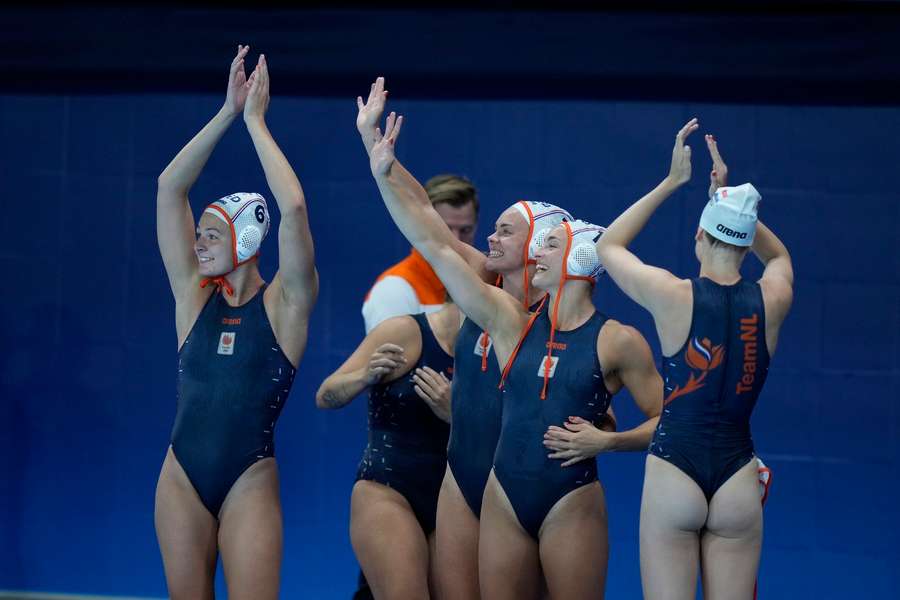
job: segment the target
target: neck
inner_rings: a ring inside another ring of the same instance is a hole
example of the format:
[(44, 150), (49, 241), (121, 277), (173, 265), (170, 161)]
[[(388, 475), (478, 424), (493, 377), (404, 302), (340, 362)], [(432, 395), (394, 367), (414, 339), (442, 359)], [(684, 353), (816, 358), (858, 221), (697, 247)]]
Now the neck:
[[(596, 310), (591, 298), (591, 287), (589, 282), (576, 280), (569, 280), (565, 284), (558, 308), (556, 326), (557, 330), (564, 331), (574, 329), (585, 323)], [(546, 307), (551, 315), (555, 305), (559, 289), (552, 289)]]
[(545, 293), (544, 291), (536, 288), (532, 285), (528, 285), (528, 298), (525, 298), (525, 293), (523, 277), (523, 273), (527, 273), (528, 280), (530, 281), (534, 274), (534, 265), (528, 265), (527, 267), (517, 269), (507, 273), (502, 273), (502, 289), (524, 304), (526, 308), (530, 307), (542, 297)]
[(234, 291), (233, 295), (223, 294), (226, 301), (230, 306), (239, 306), (244, 304), (248, 301), (257, 293), (261, 286), (265, 283), (258, 270), (257, 260), (255, 259), (241, 265), (233, 271), (225, 275), (229, 284), (231, 285)]
[(711, 251), (706, 254), (701, 261), (700, 276), (705, 277), (719, 284), (726, 285), (730, 285), (736, 283), (741, 279), (740, 270), (741, 257), (730, 251)]

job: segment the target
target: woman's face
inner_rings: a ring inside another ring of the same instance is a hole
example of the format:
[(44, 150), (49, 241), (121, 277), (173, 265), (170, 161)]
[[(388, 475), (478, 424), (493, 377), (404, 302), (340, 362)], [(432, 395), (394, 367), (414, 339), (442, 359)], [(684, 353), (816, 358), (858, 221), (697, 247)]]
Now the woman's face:
[(501, 274), (513, 272), (523, 267), (524, 246), (527, 241), (529, 226), (526, 220), (516, 208), (510, 207), (502, 213), (495, 223), (495, 232), (488, 237), (489, 251), (485, 267), (490, 271)]
[(202, 277), (215, 277), (223, 275), (233, 270), (232, 242), (230, 229), (223, 220), (204, 212), (199, 221), (196, 232), (197, 237), (193, 247), (199, 263), (199, 272)]
[(536, 265), (534, 275), (532, 279), (532, 285), (544, 291), (548, 291), (559, 284), (564, 268), (563, 261), (568, 233), (562, 224), (553, 228), (544, 239), (542, 247), (535, 254)]

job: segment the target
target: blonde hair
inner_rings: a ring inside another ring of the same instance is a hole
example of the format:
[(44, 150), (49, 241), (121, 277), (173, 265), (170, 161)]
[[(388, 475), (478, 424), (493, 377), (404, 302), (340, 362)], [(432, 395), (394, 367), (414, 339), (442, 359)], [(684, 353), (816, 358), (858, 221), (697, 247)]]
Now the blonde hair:
[(450, 174), (440, 174), (429, 179), (424, 186), (428, 196), (434, 206), (445, 202), (454, 207), (461, 207), (471, 202), (477, 215), (479, 211), (479, 203), (475, 186), (470, 180), (462, 176)]

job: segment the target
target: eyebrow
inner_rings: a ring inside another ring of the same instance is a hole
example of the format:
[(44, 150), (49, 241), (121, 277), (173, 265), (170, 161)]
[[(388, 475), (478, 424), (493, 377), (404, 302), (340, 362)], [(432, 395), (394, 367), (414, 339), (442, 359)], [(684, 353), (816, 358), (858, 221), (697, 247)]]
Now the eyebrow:
[[(202, 229), (205, 232), (209, 231), (213, 231), (220, 234), (221, 236), (221, 232), (219, 229), (212, 227), (207, 227)], [(195, 230), (199, 233), (201, 230), (199, 227)]]
[(512, 224), (508, 222), (499, 222), (495, 223), (495, 228), (498, 229), (502, 227), (512, 227)]

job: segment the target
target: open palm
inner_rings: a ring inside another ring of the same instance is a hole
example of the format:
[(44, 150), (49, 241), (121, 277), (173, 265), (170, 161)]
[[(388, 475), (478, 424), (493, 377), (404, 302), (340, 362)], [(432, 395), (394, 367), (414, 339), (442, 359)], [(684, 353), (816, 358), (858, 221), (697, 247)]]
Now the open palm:
[(388, 173), (395, 159), (395, 155), (394, 150), (396, 141), (403, 122), (403, 117), (391, 112), (386, 121), (384, 134), (381, 133), (380, 129), (376, 128), (375, 133), (375, 142), (370, 153), (370, 167), (374, 176), (378, 177)]

